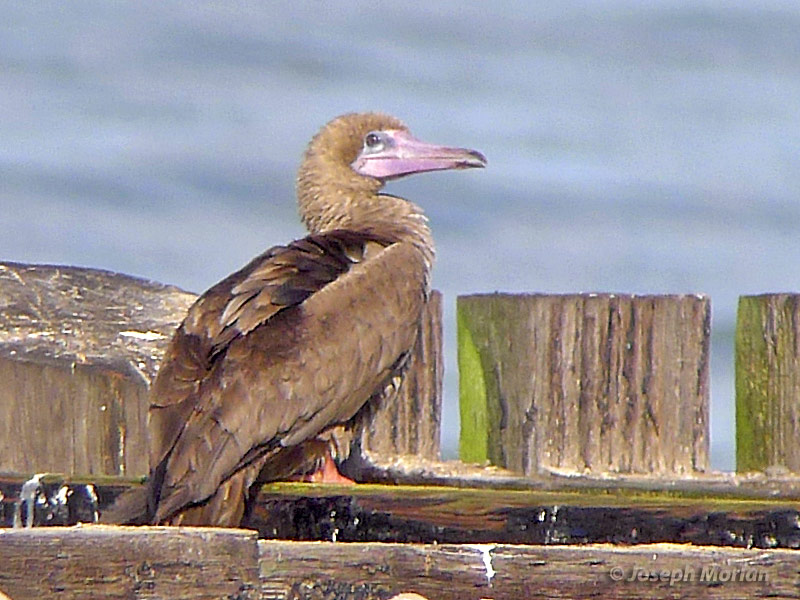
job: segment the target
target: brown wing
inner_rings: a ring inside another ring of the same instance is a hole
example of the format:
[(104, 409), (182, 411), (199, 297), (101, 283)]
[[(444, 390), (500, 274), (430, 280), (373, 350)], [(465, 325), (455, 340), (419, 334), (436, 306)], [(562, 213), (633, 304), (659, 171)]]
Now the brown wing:
[(243, 268), (212, 287), (197, 300), (172, 339), (152, 388), (149, 424), (151, 437), (150, 450), (150, 468), (156, 467), (170, 450), (197, 404), (197, 397), (201, 384), (209, 374), (216, 359), (225, 352), (232, 339), (246, 334), (258, 325), (266, 322), (279, 311), (302, 302), (307, 296), (334, 280), (353, 265), (389, 243), (376, 236), (348, 231), (335, 231), (325, 235), (309, 236), (285, 246), (276, 246), (254, 259)]
[(341, 231), (307, 237), (284, 248), (273, 249), (210, 290), (191, 310), (175, 338), (155, 385), (151, 414), (156, 474), (157, 520), (162, 520), (189, 505), (205, 501), (225, 479), (271, 450), (303, 442), (333, 424), (347, 421), (390, 379), (397, 364), (413, 343), (422, 305), (427, 266), (418, 250), (408, 243), (391, 244), (373, 235)]

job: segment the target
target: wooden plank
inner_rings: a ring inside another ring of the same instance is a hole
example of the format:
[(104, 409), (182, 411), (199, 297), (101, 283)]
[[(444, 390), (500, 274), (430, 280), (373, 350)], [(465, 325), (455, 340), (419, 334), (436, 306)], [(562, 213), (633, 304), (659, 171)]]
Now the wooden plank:
[[(466, 543), (484, 541), (512, 543), (621, 542), (675, 541), (705, 544), (795, 548), (800, 545), (799, 513), (800, 481), (797, 477), (768, 478), (763, 475), (742, 477), (721, 473), (679, 480), (627, 476), (615, 479), (583, 477), (522, 478), (496, 469), (476, 469), (462, 464), (442, 463), (405, 474), (418, 485), (361, 485), (343, 487), (297, 483), (277, 484), (260, 489), (247, 526), (260, 530), (264, 536), (298, 539), (394, 540)], [(109, 478), (92, 482), (49, 475), (36, 482), (25, 477), (0, 477), (2, 525), (9, 527), (28, 518), (26, 498), (34, 505), (34, 525), (63, 525), (94, 521), (96, 512), (105, 510), (124, 489), (141, 483)], [(397, 479), (401, 474), (395, 469), (386, 475)]]
[(245, 525), (258, 530), (261, 538), (276, 539), (361, 542), (554, 544), (605, 543), (634, 544), (668, 542), (707, 545), (767, 548), (800, 548), (798, 497), (776, 500), (709, 497), (610, 489), (546, 491), (485, 490), (403, 486), (327, 486), (286, 483), (264, 486)]
[(402, 456), (374, 464), (365, 474), (364, 482), (407, 485), (504, 490), (545, 490), (554, 491), (587, 490), (634, 491), (669, 495), (748, 500), (755, 499), (800, 499), (800, 476), (783, 470), (741, 473), (708, 471), (688, 477), (681, 475), (674, 476), (637, 474), (615, 474), (612, 478), (605, 474), (582, 473), (578, 474), (541, 473), (531, 476), (523, 476), (508, 470), (489, 465), (480, 465), (458, 461), (431, 461), (409, 456)]
[(384, 600), (398, 593), (418, 593), (431, 600), (550, 598), (763, 598), (800, 598), (800, 552), (784, 550), (721, 549), (668, 544), (653, 544), (625, 547), (607, 545), (565, 546), (537, 546), (494, 544), (420, 544), (257, 541), (253, 533), (240, 530), (201, 528), (83, 526), (79, 527), (0, 531), (0, 590), (14, 600), (56, 597), (65, 599), (138, 598), (202, 599), (215, 598), (281, 600)]
[(704, 296), (640, 296), (605, 294), (533, 295), (488, 294), (458, 297), (459, 364), (461, 381), (461, 459), (489, 463), (529, 475), (541, 472), (686, 474), (708, 470), (708, 378), (710, 323), (710, 301)]
[(0, 530), (0, 589), (14, 600), (22, 600), (27, 598), (100, 599), (160, 598), (183, 599), (219, 598), (256, 599), (260, 597), (257, 541), (253, 532), (229, 529), (194, 528), (110, 527), (96, 526)]
[(756, 470), (787, 470), (800, 473), (800, 346), (800, 294), (784, 294), (743, 295), (739, 300), (735, 344), (736, 395), (737, 470), (741, 472)]
[(182, 318), (195, 296), (176, 288), (105, 271), (70, 267), (0, 263), (0, 392), (0, 470), (143, 476), (149, 471), (146, 432), (147, 388), (174, 328)]
[(605, 545), (552, 547), (484, 545), (342, 544), (259, 541), (263, 598), (270, 600), (331, 600), (343, 598), (382, 600), (399, 592), (415, 592), (433, 600), (457, 600), (474, 599), (511, 600), (543, 598), (631, 598), (799, 598), (798, 571), (800, 567), (800, 552), (774, 550), (712, 549), (663, 544), (624, 548)]

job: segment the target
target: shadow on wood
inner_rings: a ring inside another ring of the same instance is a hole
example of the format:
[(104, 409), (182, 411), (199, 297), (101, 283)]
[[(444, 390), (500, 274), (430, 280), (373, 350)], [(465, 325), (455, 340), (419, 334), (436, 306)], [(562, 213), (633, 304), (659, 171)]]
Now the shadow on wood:
[(452, 543), (490, 543), (554, 545), (598, 543), (637, 544), (661, 542), (688, 543), (696, 545), (800, 549), (800, 513), (797, 509), (797, 497), (777, 500), (712, 497), (664, 492), (658, 493), (619, 489), (594, 489), (547, 491), (480, 490), (426, 487), (361, 485), (353, 489), (287, 483), (265, 486), (258, 498), (254, 512), (246, 526), (258, 529), (261, 538), (357, 542)]

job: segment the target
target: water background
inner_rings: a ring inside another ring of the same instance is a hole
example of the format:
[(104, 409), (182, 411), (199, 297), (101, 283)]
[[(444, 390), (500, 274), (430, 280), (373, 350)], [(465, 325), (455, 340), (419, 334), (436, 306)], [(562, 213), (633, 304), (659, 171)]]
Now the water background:
[(0, 259), (101, 267), (174, 284), (199, 293), (267, 247), (302, 235), (293, 200), (293, 178), (302, 150), (313, 133), (332, 116), (355, 110), (378, 109), (401, 116), (421, 139), (477, 148), (490, 158), (486, 171), (426, 174), (392, 184), (388, 189), (426, 207), (439, 246), (434, 285), (445, 292), (447, 369), (443, 443), (446, 456), (456, 455), (458, 425), (454, 308), (456, 294), (488, 291), (706, 293), (712, 297), (712, 465), (733, 468), (733, 329), (739, 294), (800, 290), (800, 2), (704, 0), (467, 3), (451, 0), (432, 3), (300, 2), (84, 2), (0, 2)]

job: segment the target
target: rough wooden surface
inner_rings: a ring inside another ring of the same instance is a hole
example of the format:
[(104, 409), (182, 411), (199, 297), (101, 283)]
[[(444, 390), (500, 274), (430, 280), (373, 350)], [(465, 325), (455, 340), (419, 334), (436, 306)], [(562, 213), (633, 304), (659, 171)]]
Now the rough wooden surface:
[(434, 290), (426, 306), (418, 340), (408, 368), (408, 374), (400, 389), (396, 401), (387, 403), (374, 410), (362, 434), (361, 445), (368, 455), (394, 456), (400, 454), (407, 454), (436, 460), (440, 454), (441, 407), (443, 370), (442, 329), (442, 294)]
[[(0, 394), (0, 472), (56, 472), (71, 475), (121, 475), (135, 477), (149, 474), (146, 426), (149, 388), (170, 337), (196, 296), (170, 286), (105, 271), (73, 267), (0, 263)], [(396, 402), (378, 408), (369, 422), (363, 445), (369, 455), (415, 454), (434, 459), (439, 453), (442, 366), (441, 347), (441, 294), (433, 292), (409, 374)]]
[(737, 471), (773, 469), (787, 469), (796, 473), (800, 471), (800, 357), (800, 294), (765, 294), (756, 296), (743, 296), (739, 298), (735, 346), (736, 388)]
[(431, 600), (510, 600), (542, 598), (800, 598), (800, 551), (756, 550), (659, 544), (625, 547), (605, 545), (567, 546), (539, 546), (492, 544), (418, 544), (258, 541), (251, 531), (200, 528), (116, 527), (86, 526), (82, 527), (0, 531), (0, 590), (14, 600), (49, 598), (76, 599), (125, 598), (311, 600), (386, 600), (401, 592), (416, 592)]
[(50, 598), (76, 599), (137, 598), (201, 599), (234, 598), (242, 600), (259, 598), (258, 548), (254, 533), (240, 530), (200, 528), (107, 527), (94, 525), (72, 528), (11, 529), (0, 532), (0, 589), (14, 600)]
[(512, 600), (544, 598), (582, 599), (587, 598), (639, 599), (644, 598), (692, 599), (697, 598), (799, 598), (800, 553), (791, 551), (758, 551), (738, 549), (711, 549), (662, 544), (623, 548), (605, 545), (550, 547), (495, 545), (451, 545), (295, 543), (260, 541), (262, 598), (273, 600), (384, 600), (399, 592), (416, 592), (432, 600)]
[(0, 382), (0, 470), (93, 474), (142, 475), (148, 473), (146, 428), (147, 388), (174, 328), (195, 297), (177, 288), (110, 272), (72, 267), (0, 263)]
[(529, 475), (545, 470), (564, 472), (684, 474), (708, 470), (708, 435), (710, 302), (703, 296), (640, 296), (597, 294), (562, 295), (524, 295), (490, 294), (458, 297), (459, 366), (461, 381), (461, 459), (487, 462)]

